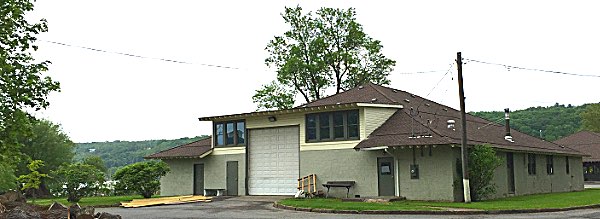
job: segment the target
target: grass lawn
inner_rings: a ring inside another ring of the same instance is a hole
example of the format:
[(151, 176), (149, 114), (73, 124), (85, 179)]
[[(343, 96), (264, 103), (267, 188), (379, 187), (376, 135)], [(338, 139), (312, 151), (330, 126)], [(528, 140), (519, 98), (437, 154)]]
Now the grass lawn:
[[(82, 206), (107, 206), (118, 205), (122, 202), (126, 201), (130, 201), (133, 199), (140, 199), (144, 197), (137, 195), (131, 195), (129, 196), (107, 196), (101, 197), (103, 196), (93, 197), (85, 197), (81, 199), (78, 203)], [(61, 198), (36, 199), (35, 202), (36, 205), (51, 205), (55, 201), (64, 204), (68, 206), (71, 203), (68, 203), (66, 197)], [(30, 198), (27, 203), (33, 203)]]
[(600, 189), (585, 189), (587, 190), (575, 192), (543, 194), (520, 196), (470, 203), (440, 202), (414, 201), (402, 201), (387, 203), (342, 202), (340, 199), (324, 199), (320, 198), (314, 199), (285, 199), (280, 201), (279, 204), (297, 207), (344, 210), (439, 210), (446, 208), (463, 208), (485, 210), (505, 210), (528, 209), (561, 208), (583, 206), (600, 204)]

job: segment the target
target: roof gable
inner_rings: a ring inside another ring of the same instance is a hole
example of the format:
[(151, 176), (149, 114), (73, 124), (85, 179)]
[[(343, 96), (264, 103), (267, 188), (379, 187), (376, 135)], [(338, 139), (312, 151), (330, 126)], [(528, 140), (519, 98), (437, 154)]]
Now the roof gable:
[(588, 155), (591, 157), (584, 157), (583, 160), (585, 162), (596, 162), (600, 161), (600, 133), (598, 133), (587, 131), (581, 131), (565, 137), (555, 141), (555, 143), (569, 147), (579, 151)]
[(197, 158), (201, 157), (212, 150), (212, 137), (207, 138), (203, 139), (186, 144), (178, 146), (168, 149), (149, 155), (143, 158), (150, 159), (162, 159), (185, 158)]

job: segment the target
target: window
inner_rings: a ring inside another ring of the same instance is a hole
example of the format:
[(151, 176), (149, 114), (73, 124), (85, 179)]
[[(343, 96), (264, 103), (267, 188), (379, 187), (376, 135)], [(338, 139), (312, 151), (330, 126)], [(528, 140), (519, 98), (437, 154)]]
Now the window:
[(215, 125), (215, 132), (216, 140), (215, 145), (219, 145), (219, 146), (224, 144), (224, 139), (223, 124), (220, 123)]
[(359, 139), (359, 121), (358, 110), (353, 110), (351, 111), (344, 111), (308, 114), (306, 116), (306, 141), (309, 142), (325, 141)]
[(546, 158), (546, 165), (547, 173), (548, 175), (552, 175), (554, 174), (553, 163), (553, 156), (551, 155), (547, 155)]
[(391, 163), (387, 162), (382, 162), (380, 168), (380, 174), (383, 175), (391, 175), (392, 171), (391, 167)]
[(432, 146), (430, 146), (429, 149), (429, 156), (432, 156)]
[(225, 122), (214, 122), (214, 136), (216, 136), (214, 144), (217, 146), (238, 146), (245, 145), (246, 141), (245, 140), (245, 121), (227, 121)]
[(570, 174), (570, 168), (569, 157), (567, 156), (565, 156), (566, 160), (566, 174)]
[(536, 173), (536, 159), (535, 154), (528, 154), (528, 174), (531, 175), (535, 175)]

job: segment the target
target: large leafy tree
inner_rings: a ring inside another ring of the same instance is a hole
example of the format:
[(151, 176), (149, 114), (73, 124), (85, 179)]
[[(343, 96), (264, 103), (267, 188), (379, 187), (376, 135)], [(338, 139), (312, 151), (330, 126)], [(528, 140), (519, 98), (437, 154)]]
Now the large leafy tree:
[(85, 157), (82, 161), (82, 163), (94, 166), (95, 167), (99, 170), (105, 173), (107, 173), (108, 170), (103, 160), (100, 156), (92, 155)]
[(582, 124), (582, 129), (585, 130), (597, 132), (600, 132), (600, 103), (596, 103), (598, 104), (589, 104), (581, 114)]
[[(321, 8), (314, 13), (310, 12), (303, 14), (301, 7), (292, 8), (286, 8), (282, 16), (284, 20), (291, 28), (281, 36), (276, 36), (268, 44), (266, 48), (270, 56), (264, 61), (269, 67), (277, 68), (277, 80), (259, 89), (253, 97), (253, 101), (258, 104), (259, 108), (291, 108), (294, 103), (293, 97), (298, 93), (308, 102), (324, 97), (326, 89), (333, 87), (336, 94), (367, 82), (379, 84), (390, 84), (387, 78), (396, 62), (383, 55), (381, 42), (370, 37), (363, 30), (362, 26), (355, 20), (356, 12), (354, 8), (347, 9)], [(270, 93), (274, 95), (264, 95)]]
[[(34, 7), (32, 0), (2, 0), (0, 4), (0, 167), (0, 175), (7, 176), (14, 178), (15, 167), (18, 162), (19, 146), (18, 139), (29, 132), (28, 115), (19, 110), (30, 108), (37, 110), (45, 108), (49, 105), (46, 98), (50, 92), (59, 90), (59, 84), (48, 77), (44, 77), (42, 73), (48, 69), (49, 61), (36, 61), (30, 53), (38, 49), (35, 43), (37, 34), (47, 31), (47, 22), (43, 19), (36, 23), (30, 23), (25, 18), (25, 13), (32, 11)], [(2, 179), (0, 188), (9, 188), (14, 185), (4, 184)]]
[(128, 165), (116, 171), (113, 177), (117, 182), (115, 186), (115, 190), (126, 193), (137, 193), (141, 195), (145, 198), (149, 198), (157, 192), (160, 188), (160, 178), (168, 173), (170, 170), (167, 164), (161, 161), (153, 161), (149, 162), (140, 162)]

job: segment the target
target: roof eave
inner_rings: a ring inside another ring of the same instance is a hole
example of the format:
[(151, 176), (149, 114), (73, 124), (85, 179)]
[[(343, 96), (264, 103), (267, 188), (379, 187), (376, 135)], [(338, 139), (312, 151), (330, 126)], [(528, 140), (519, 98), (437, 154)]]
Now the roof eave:
[(264, 116), (284, 114), (303, 112), (309, 112), (321, 110), (335, 109), (339, 109), (355, 107), (376, 107), (397, 108), (401, 109), (404, 105), (396, 104), (383, 104), (361, 103), (345, 103), (343, 104), (335, 104), (318, 106), (306, 107), (295, 107), (297, 108), (278, 110), (262, 111), (247, 113), (217, 116), (201, 117), (197, 119), (200, 121), (209, 121), (231, 119), (240, 119), (249, 117), (260, 116)]

